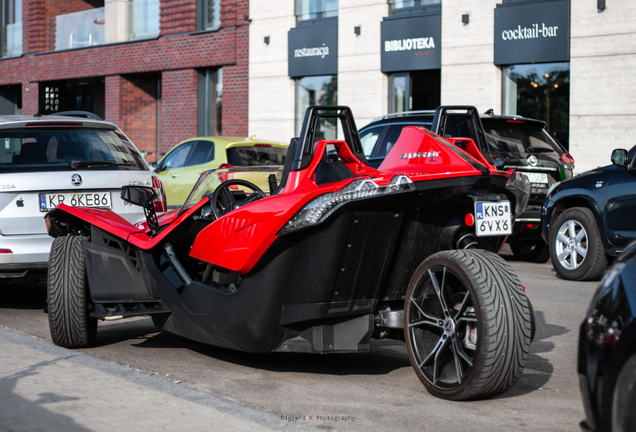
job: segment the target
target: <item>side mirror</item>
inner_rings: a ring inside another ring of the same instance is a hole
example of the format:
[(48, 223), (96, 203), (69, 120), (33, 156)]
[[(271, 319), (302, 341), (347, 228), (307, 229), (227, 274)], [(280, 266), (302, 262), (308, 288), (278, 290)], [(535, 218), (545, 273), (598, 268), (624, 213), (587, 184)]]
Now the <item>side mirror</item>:
[(139, 206), (144, 206), (152, 202), (153, 199), (156, 198), (156, 193), (152, 187), (138, 186), (123, 186), (121, 193), (121, 199), (131, 204)]
[(623, 149), (615, 149), (612, 153), (611, 158), (611, 162), (615, 165), (625, 168), (627, 168), (627, 156), (628, 158), (627, 150)]
[(129, 186), (131, 185), (122, 187), (121, 196), (122, 200), (123, 200), (134, 205), (142, 206), (145, 214), (148, 226), (151, 230), (152, 235), (156, 234), (160, 228), (154, 207), (153, 201), (157, 195), (152, 187), (140, 186)]

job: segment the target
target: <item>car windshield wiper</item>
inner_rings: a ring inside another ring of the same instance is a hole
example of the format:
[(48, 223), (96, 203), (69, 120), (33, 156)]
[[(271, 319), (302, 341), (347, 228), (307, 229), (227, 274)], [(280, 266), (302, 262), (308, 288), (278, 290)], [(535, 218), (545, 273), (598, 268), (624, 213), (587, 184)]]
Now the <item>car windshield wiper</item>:
[(116, 163), (112, 161), (105, 161), (101, 160), (99, 161), (75, 161), (71, 162), (70, 167), (73, 168), (83, 167), (96, 166), (112, 166), (116, 165), (121, 166), (132, 166), (132, 163)]

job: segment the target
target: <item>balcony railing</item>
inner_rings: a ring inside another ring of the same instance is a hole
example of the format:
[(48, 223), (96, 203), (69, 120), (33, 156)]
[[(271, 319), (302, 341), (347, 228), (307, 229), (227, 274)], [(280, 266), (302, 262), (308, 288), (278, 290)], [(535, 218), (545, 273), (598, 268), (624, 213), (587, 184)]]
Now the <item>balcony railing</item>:
[(22, 55), (22, 24), (20, 21), (19, 23), (9, 24), (1, 27), (2, 35), (2, 57), (16, 57)]
[(160, 31), (160, 4), (159, 0), (128, 0), (128, 7), (129, 39), (149, 38), (158, 36)]
[(79, 48), (104, 44), (104, 28), (105, 18), (104, 7), (57, 16), (55, 19), (55, 50), (63, 50)]

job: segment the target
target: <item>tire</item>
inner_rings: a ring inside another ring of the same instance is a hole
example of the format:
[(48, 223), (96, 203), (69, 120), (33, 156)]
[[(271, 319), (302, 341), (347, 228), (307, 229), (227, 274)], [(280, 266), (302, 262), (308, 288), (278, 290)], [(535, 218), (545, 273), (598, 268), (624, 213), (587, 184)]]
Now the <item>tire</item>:
[(429, 257), (418, 267), (410, 281), (405, 300), (404, 325), (408, 355), (418, 377), (430, 393), (441, 398), (451, 400), (468, 400), (489, 398), (502, 393), (514, 385), (521, 375), (527, 360), (531, 341), (531, 318), (528, 300), (518, 278), (510, 266), (499, 256), (491, 252), (479, 250), (451, 250), (437, 253)]
[(584, 207), (575, 207), (562, 212), (551, 225), (549, 233), (549, 242), (551, 261), (558, 275), (564, 279), (581, 281), (586, 280), (596, 280), (600, 277), (607, 266), (607, 261), (599, 230), (591, 210)]
[(523, 240), (509, 245), (516, 259), (523, 261), (538, 263), (546, 263), (550, 258), (550, 252), (547, 244), (541, 240)]
[(84, 237), (66, 236), (56, 238), (52, 245), (49, 261), (47, 284), (48, 312), (50, 331), (54, 344), (67, 348), (83, 348), (93, 346), (95, 342), (97, 330), (97, 320), (89, 316), (90, 297), (86, 275), (82, 242), (88, 239)]
[(601, 422), (611, 415), (611, 430), (614, 432), (628, 432), (636, 430), (636, 412), (634, 408), (636, 405), (636, 355), (632, 355), (623, 365), (617, 379), (612, 398), (611, 413), (600, 413), (601, 418)]

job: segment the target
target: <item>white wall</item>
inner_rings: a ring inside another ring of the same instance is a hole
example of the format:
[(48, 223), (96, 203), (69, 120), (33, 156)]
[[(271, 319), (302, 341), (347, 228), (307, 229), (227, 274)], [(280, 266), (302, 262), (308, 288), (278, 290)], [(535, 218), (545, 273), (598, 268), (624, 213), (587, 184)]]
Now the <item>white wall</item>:
[(600, 13), (596, 10), (596, 2), (586, 2), (574, 0), (571, 3), (571, 19), (570, 134), (570, 150), (576, 162), (576, 173), (610, 164), (610, 153), (615, 148), (631, 149), (636, 143), (636, 1), (608, 1), (606, 10)]
[[(493, 64), (494, 52), (493, 38), (494, 28), (494, 9), (499, 1), (489, 0), (443, 0), (442, 5), (441, 103), (445, 105), (456, 104), (475, 105), (481, 113), (493, 107), (496, 114), (501, 114), (501, 70)], [(469, 14), (469, 22), (466, 26), (462, 22), (462, 14)]]
[[(293, 0), (278, 1), (254, 0), (250, 2), (250, 15), (251, 21), (249, 36), (249, 93), (248, 124), (249, 136), (256, 135), (261, 138), (281, 141), (287, 143), (294, 134), (294, 81), (289, 78), (287, 58), (288, 52), (288, 29), (295, 27), (294, 6)], [(270, 36), (269, 46), (264, 43), (264, 36)]]
[[(380, 71), (381, 63), (381, 24), (382, 18), (388, 15), (388, 5), (386, 0), (340, 0), (339, 4), (338, 63), (338, 104), (350, 106), (355, 117), (356, 125), (361, 128), (375, 118), (388, 112), (388, 78)], [(361, 26), (361, 33), (358, 37), (353, 31), (356, 26)]]

